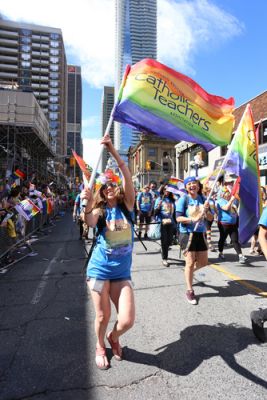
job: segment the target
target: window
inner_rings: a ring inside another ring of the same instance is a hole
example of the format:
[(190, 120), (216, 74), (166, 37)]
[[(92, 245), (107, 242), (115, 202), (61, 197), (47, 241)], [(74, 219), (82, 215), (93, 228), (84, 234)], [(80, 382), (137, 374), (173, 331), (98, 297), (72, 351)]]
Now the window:
[(22, 67), (25, 68), (30, 68), (31, 63), (27, 61), (22, 61), (21, 64)]
[(55, 33), (51, 33), (50, 36), (51, 39), (58, 40), (60, 36), (58, 35), (60, 34)]
[(54, 48), (58, 48), (59, 46), (59, 42), (55, 41), (51, 41), (50, 44), (50, 46)]
[(59, 54), (59, 50), (57, 49), (50, 49), (50, 54), (54, 56), (58, 56)]
[(50, 129), (50, 134), (52, 137), (56, 137), (57, 135), (57, 130), (56, 129), (52, 129), (51, 131)]
[(50, 57), (50, 62), (55, 64), (59, 62), (59, 58), (57, 57)]
[(51, 103), (58, 103), (58, 99), (59, 101), (58, 96), (50, 96), (49, 100), (50, 100)]
[(57, 121), (50, 121), (49, 125), (50, 127), (50, 129), (55, 130), (57, 129), (59, 125)]
[(50, 78), (53, 79), (58, 79), (59, 78), (59, 74), (55, 72), (50, 72)]
[(31, 56), (30, 54), (22, 53), (21, 56), (22, 60), (26, 61), (30, 60)]
[(58, 81), (50, 81), (50, 85), (53, 89), (54, 88), (58, 87), (59, 84)]
[(22, 46), (21, 44), (21, 49), (22, 51), (27, 53), (30, 52), (31, 48), (29, 45), (27, 45), (23, 44)]
[(157, 148), (148, 148), (148, 156), (151, 157), (157, 157)]
[(52, 64), (51, 66), (50, 64), (50, 70), (54, 71), (58, 71), (59, 70), (59, 66), (57, 65)]
[(31, 43), (31, 38), (29, 37), (21, 37), (21, 43), (26, 44), (27, 44)]
[(21, 34), (25, 36), (30, 36), (31, 35), (31, 31), (27, 29), (21, 29)]
[(49, 119), (54, 121), (58, 120), (58, 113), (54, 112), (50, 112), (49, 115)]
[(55, 88), (51, 88), (53, 89), (49, 89), (51, 90), (49, 91), (51, 95), (55, 96), (58, 95), (59, 91), (59, 90)]
[(59, 109), (59, 105), (57, 104), (50, 104), (49, 106), (49, 110), (52, 111), (58, 111)]

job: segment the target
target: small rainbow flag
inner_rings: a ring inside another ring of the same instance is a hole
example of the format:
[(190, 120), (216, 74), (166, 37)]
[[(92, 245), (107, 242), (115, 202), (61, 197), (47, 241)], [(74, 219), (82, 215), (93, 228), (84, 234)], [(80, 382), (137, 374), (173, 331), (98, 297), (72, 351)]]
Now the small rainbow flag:
[(115, 121), (127, 124), (142, 132), (149, 132), (171, 140), (191, 142), (201, 144), (207, 151), (217, 146), (223, 146), (230, 143), (234, 124), (234, 117), (232, 113), (234, 109), (234, 101), (232, 97), (228, 99), (209, 94), (192, 79), (152, 59), (144, 59), (131, 67), (127, 66), (114, 110), (113, 117)]
[(181, 196), (186, 194), (186, 191), (184, 185), (183, 180), (179, 179), (180, 178), (171, 177), (168, 181), (166, 188), (166, 190), (175, 194), (177, 194)]
[(26, 174), (19, 169), (16, 169), (14, 173), (16, 176), (22, 180), (24, 180), (26, 178)]
[(72, 151), (73, 155), (79, 166), (81, 170), (84, 174), (87, 180), (89, 181), (92, 172), (92, 168), (75, 152), (72, 148)]
[(40, 212), (40, 208), (35, 205), (30, 199), (26, 199), (21, 201), (15, 206), (15, 208), (19, 214), (23, 216), (27, 221), (30, 221), (34, 216)]

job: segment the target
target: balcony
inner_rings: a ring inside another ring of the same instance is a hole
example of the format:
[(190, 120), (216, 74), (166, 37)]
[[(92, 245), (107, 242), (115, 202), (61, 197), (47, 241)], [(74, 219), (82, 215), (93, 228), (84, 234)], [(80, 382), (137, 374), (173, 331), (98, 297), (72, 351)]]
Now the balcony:
[(1, 29), (0, 30), (0, 36), (3, 37), (7, 37), (18, 38), (18, 32), (16, 31), (12, 31)]

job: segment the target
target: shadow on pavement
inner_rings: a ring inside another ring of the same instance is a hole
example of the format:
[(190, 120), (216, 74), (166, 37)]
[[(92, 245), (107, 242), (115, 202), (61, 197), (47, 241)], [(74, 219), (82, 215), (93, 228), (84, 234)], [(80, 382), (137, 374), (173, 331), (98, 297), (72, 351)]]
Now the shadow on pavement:
[(267, 382), (250, 371), (238, 363), (235, 358), (235, 355), (249, 346), (258, 343), (250, 329), (233, 324), (227, 325), (219, 324), (215, 326), (205, 325), (196, 325), (185, 328), (180, 334), (180, 339), (176, 341), (162, 346), (154, 351), (161, 351), (158, 355), (154, 355), (137, 351), (126, 347), (124, 350), (125, 358), (129, 361), (134, 363), (154, 366), (176, 375), (185, 376), (191, 373), (200, 366), (202, 362), (216, 356), (220, 356), (230, 368), (240, 375), (254, 383), (267, 389)]
[[(252, 287), (255, 287), (266, 293), (267, 291), (267, 282), (260, 282), (252, 280), (233, 280), (235, 281), (229, 280), (231, 281), (227, 281), (227, 286), (223, 287), (221, 286), (215, 286), (207, 282), (200, 282), (193, 285), (195, 286), (199, 285), (214, 290), (214, 292), (206, 293), (202, 293), (196, 297), (202, 298), (215, 297), (232, 297), (243, 296), (248, 294), (252, 292), (255, 294), (255, 292)], [(260, 292), (255, 295), (261, 296)], [(262, 297), (266, 297), (263, 294)], [(251, 288), (248, 287), (251, 286)]]

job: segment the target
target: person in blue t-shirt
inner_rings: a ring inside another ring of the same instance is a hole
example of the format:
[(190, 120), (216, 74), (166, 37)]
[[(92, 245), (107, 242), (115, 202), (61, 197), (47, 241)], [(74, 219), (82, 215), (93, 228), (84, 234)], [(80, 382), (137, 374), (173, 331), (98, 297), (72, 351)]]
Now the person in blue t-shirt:
[(190, 176), (184, 180), (184, 184), (187, 194), (179, 199), (176, 206), (176, 219), (179, 224), (180, 235), (179, 237), (180, 245), (184, 255), (186, 264), (185, 267), (185, 278), (187, 287), (186, 296), (187, 300), (190, 304), (197, 305), (197, 300), (193, 288), (192, 289), (194, 271), (207, 265), (208, 263), (208, 250), (205, 232), (206, 232), (206, 228), (205, 219), (211, 220), (213, 219), (213, 215), (210, 210), (210, 206), (205, 197), (201, 194), (200, 185), (197, 177)]
[[(122, 360), (123, 352), (118, 339), (133, 326), (135, 317), (135, 308), (133, 288), (131, 277), (132, 255), (134, 238), (132, 222), (128, 220), (127, 215), (132, 214), (135, 200), (135, 194), (130, 171), (113, 145), (110, 136), (106, 134), (101, 141), (116, 161), (122, 176), (122, 187), (117, 186), (117, 180), (110, 180), (110, 174), (105, 183), (102, 182), (94, 197), (91, 189), (85, 188), (81, 194), (81, 199), (87, 199), (88, 203), (83, 209), (83, 217), (87, 225), (98, 230), (98, 234), (87, 269), (87, 282), (95, 309), (95, 332), (97, 337), (95, 362), (99, 369), (106, 369), (110, 367), (106, 352), (105, 336), (110, 345), (115, 359)], [(117, 318), (112, 330), (106, 334), (111, 315), (111, 302), (115, 305)], [(103, 224), (100, 230), (100, 220)]]
[(148, 238), (147, 234), (150, 222), (154, 204), (153, 196), (152, 195), (149, 191), (150, 189), (148, 185), (146, 185), (143, 190), (143, 191), (138, 194), (137, 199), (137, 208), (139, 216), (139, 236), (141, 239), (141, 232), (143, 228), (144, 224), (145, 225), (145, 229), (144, 238)]
[(82, 239), (83, 235), (83, 222), (81, 218), (80, 217), (81, 212), (82, 208), (82, 202), (80, 196), (80, 192), (76, 197), (74, 203), (73, 216), (73, 220), (79, 224), (79, 232), (80, 234), (79, 239)]
[[(251, 316), (250, 314), (251, 319), (253, 332), (258, 339), (262, 342), (265, 342), (266, 338), (263, 323), (267, 321), (267, 308), (264, 309), (261, 309), (251, 312)], [(262, 214), (259, 221), (259, 234), (258, 238), (261, 248), (266, 260), (267, 260), (267, 207), (264, 207)]]
[(237, 210), (238, 204), (235, 196), (232, 196), (230, 190), (226, 186), (221, 193), (221, 197), (218, 198), (216, 203), (218, 215), (218, 226), (220, 235), (218, 243), (219, 257), (220, 259), (224, 259), (223, 251), (225, 242), (229, 234), (232, 244), (235, 250), (239, 257), (239, 263), (244, 264), (247, 260), (245, 256), (243, 256), (241, 247), (239, 242), (238, 227), (238, 214)]

